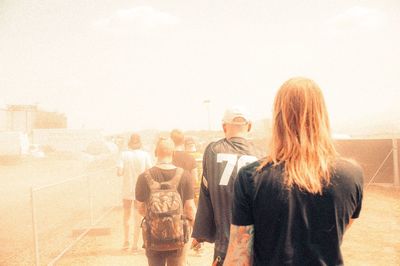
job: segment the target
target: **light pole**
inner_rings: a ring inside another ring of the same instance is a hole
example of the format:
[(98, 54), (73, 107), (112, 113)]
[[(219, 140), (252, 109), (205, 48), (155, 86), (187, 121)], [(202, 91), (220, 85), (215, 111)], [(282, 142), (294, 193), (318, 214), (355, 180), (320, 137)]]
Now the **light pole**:
[(210, 114), (210, 107), (211, 101), (208, 99), (207, 99), (203, 101), (203, 103), (205, 106), (207, 111), (208, 125), (208, 131), (211, 131), (211, 127)]

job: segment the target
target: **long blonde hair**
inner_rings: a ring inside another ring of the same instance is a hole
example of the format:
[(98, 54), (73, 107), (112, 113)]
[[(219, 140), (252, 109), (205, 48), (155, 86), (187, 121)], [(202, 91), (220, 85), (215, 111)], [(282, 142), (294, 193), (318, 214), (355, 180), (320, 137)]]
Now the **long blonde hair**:
[(270, 155), (261, 165), (260, 170), (269, 163), (279, 164), (283, 163), (285, 172), (284, 175), (286, 185), (290, 188), (296, 185), (302, 190), (315, 194), (321, 194), (324, 186), (330, 183), (331, 172), (334, 161), (337, 155), (331, 136), (329, 119), (324, 99), (321, 91), (318, 85), (312, 80), (301, 77), (297, 77), (288, 80), (281, 86), (275, 98), (274, 104), (273, 121), (273, 126)]

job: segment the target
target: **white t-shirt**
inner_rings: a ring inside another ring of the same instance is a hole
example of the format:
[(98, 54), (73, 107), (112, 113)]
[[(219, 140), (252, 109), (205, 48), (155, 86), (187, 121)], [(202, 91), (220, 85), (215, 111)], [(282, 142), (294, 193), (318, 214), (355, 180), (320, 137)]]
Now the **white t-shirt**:
[(151, 158), (148, 152), (142, 150), (136, 149), (138, 150), (128, 150), (122, 152), (117, 166), (122, 172), (123, 179), (122, 186), (122, 198), (126, 199), (135, 200), (135, 187), (138, 176), (146, 170), (152, 167)]

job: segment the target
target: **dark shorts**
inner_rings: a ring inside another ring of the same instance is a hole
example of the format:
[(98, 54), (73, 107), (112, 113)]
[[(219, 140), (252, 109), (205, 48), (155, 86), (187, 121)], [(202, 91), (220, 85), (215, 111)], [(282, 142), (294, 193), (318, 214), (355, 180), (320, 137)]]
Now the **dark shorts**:
[(183, 254), (182, 249), (178, 249), (180, 250), (170, 251), (158, 251), (146, 250), (146, 254), (148, 261), (149, 266), (162, 266), (166, 265), (170, 266), (179, 266), (181, 263), (181, 258)]

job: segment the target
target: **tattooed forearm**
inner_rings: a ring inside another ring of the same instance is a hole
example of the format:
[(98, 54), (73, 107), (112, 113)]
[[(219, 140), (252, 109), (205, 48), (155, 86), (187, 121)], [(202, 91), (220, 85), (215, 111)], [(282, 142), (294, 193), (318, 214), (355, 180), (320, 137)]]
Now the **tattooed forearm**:
[(247, 266), (252, 265), (253, 253), (254, 229), (254, 225), (244, 226), (239, 226), (231, 225), (230, 232), (230, 238), (227, 255), (225, 260), (224, 265), (229, 266)]

